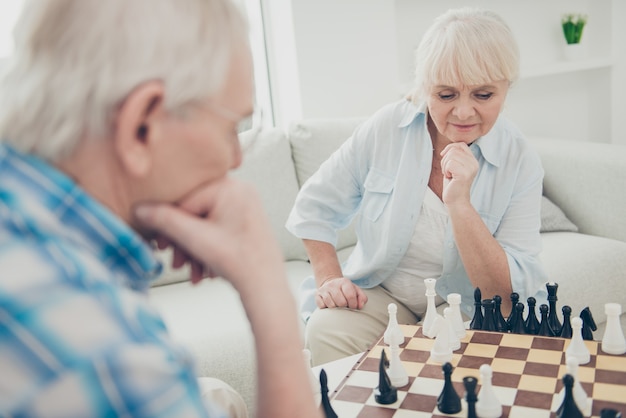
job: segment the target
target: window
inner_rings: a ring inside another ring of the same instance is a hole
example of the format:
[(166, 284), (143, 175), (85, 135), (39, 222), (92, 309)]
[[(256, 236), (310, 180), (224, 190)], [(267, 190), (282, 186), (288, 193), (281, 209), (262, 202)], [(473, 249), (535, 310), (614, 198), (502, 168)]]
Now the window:
[(12, 53), (13, 49), (12, 31), (23, 4), (23, 0), (0, 0), (0, 60), (4, 59)]

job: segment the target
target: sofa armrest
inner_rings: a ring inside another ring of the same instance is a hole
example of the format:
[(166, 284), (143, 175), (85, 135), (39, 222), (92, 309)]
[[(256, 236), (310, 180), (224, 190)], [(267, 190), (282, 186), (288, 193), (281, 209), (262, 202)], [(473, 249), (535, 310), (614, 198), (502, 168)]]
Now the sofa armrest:
[(611, 144), (584, 142), (545, 138), (530, 138), (530, 142), (540, 155), (545, 171), (544, 194), (562, 209), (565, 214), (579, 227), (579, 232), (586, 234), (600, 236), (626, 241), (626, 218), (624, 210), (626, 209), (626, 146)]

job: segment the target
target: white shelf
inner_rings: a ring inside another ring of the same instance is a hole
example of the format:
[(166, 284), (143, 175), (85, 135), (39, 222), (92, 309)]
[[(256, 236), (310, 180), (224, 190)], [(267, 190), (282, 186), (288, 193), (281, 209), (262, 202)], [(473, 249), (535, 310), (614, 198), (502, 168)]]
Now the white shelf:
[(562, 61), (531, 68), (522, 68), (520, 72), (520, 79), (526, 79), (575, 72), (582, 71), (609, 68), (613, 65), (612, 58), (591, 58), (577, 61)]

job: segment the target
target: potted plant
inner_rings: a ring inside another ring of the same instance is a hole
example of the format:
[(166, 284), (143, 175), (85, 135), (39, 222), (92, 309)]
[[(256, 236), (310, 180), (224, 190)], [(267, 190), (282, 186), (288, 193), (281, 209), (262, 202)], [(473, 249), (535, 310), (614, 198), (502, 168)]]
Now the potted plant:
[(561, 23), (565, 39), (567, 43), (565, 50), (565, 55), (567, 59), (572, 59), (579, 58), (582, 54), (582, 49), (580, 44), (584, 28), (587, 22), (587, 16), (582, 14), (565, 14), (562, 18)]

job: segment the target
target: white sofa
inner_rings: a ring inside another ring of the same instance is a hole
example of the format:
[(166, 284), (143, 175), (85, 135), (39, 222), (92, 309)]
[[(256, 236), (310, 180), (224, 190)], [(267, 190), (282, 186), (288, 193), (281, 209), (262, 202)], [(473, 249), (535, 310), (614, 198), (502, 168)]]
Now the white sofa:
[[(546, 204), (544, 228), (571, 230), (542, 233), (544, 248), (541, 257), (550, 279), (559, 284), (558, 305), (570, 305), (575, 315), (588, 305), (599, 327), (595, 334), (596, 339), (601, 339), (605, 320), (604, 302), (618, 302), (626, 309), (626, 155), (626, 146), (537, 138), (531, 140), (541, 156), (545, 170), (544, 194), (559, 207), (578, 228), (579, 232), (573, 232), (565, 219), (556, 217), (559, 211)], [(255, 362), (252, 334), (237, 294), (224, 279), (206, 280), (195, 286), (186, 281), (188, 272), (165, 270), (164, 275), (152, 288), (150, 294), (153, 303), (161, 312), (172, 336), (190, 349), (197, 358), (198, 375), (218, 377), (228, 382), (243, 395), (254, 416)], [(241, 138), (245, 153), (243, 165), (233, 175), (255, 184), (260, 192), (285, 257), (285, 267), (294, 293), (302, 280), (312, 272), (302, 243), (286, 231), (284, 225), (299, 188), (317, 168), (352, 132), (361, 119), (337, 119), (333, 120), (306, 120), (292, 125), (287, 133), (276, 129), (241, 134)], [(354, 232), (349, 227), (342, 234), (338, 244), (341, 257), (346, 257), (355, 242)], [(626, 328), (626, 315), (622, 315), (622, 327)]]

